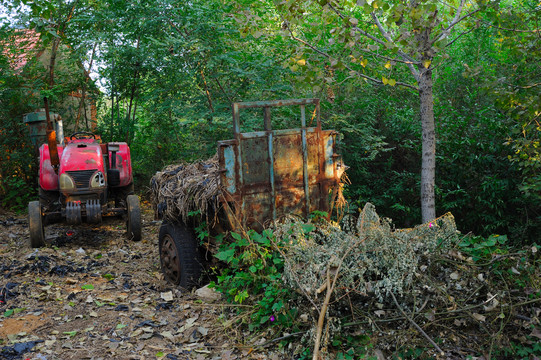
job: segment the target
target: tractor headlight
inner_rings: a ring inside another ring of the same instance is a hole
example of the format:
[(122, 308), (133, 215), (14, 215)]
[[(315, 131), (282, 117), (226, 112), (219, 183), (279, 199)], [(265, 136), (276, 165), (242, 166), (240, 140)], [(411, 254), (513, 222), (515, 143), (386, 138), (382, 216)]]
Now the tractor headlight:
[(91, 188), (104, 187), (105, 185), (105, 179), (104, 174), (100, 171), (99, 171), (95, 174), (94, 174), (91, 180), (90, 186)]
[(73, 180), (68, 174), (64, 173), (63, 172), (60, 176), (59, 181), (59, 185), (61, 190), (71, 190), (75, 189), (75, 184)]

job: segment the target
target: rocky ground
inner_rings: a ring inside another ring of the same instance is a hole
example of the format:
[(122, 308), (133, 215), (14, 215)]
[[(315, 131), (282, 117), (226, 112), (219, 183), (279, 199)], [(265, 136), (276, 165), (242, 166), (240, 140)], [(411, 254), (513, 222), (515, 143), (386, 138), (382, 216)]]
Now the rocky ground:
[(181, 291), (164, 281), (160, 269), (158, 250), (158, 232), (160, 223), (153, 220), (153, 214), (148, 204), (143, 204), (143, 240), (137, 243), (127, 240), (124, 220), (120, 218), (107, 218), (100, 226), (53, 224), (46, 227), (46, 247), (32, 250), (28, 245), (28, 225), (25, 216), (0, 211), (0, 358), (8, 360), (25, 359), (55, 360), (84, 359), (274, 359), (283, 358), (271, 348), (262, 346), (268, 339), (249, 339), (234, 326), (235, 308), (218, 300), (212, 302), (201, 298), (194, 292)]

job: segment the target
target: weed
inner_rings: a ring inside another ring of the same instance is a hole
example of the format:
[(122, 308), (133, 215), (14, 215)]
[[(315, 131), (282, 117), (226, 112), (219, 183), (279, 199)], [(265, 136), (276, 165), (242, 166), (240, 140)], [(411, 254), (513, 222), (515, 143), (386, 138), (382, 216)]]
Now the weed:
[(281, 280), (284, 263), (282, 257), (273, 247), (273, 234), (269, 229), (260, 233), (250, 230), (245, 238), (237, 233), (231, 233), (232, 242), (220, 244), (219, 250), (215, 256), (227, 265), (218, 277), (216, 282), (212, 282), (211, 286), (225, 295), (227, 301), (239, 304), (247, 302), (253, 305), (255, 310), (251, 316), (251, 321), (249, 325), (250, 330), (267, 326), (282, 326), (289, 327), (293, 325), (293, 320), (296, 316), (296, 309), (292, 309), (287, 306), (287, 300), (291, 298), (291, 292), (284, 288)]
[(486, 260), (490, 260), (493, 255), (500, 255), (508, 253), (509, 249), (507, 245), (508, 239), (506, 235), (492, 235), (485, 239), (481, 236), (468, 235), (464, 237), (460, 243), (458, 244), (462, 251), (470, 255), (474, 261)]
[(20, 212), (27, 208), (29, 201), (35, 197), (35, 191), (28, 186), (24, 179), (15, 177), (7, 178), (4, 180), (6, 189), (7, 190), (3, 198), (0, 203), (1, 206), (10, 208), (15, 211)]

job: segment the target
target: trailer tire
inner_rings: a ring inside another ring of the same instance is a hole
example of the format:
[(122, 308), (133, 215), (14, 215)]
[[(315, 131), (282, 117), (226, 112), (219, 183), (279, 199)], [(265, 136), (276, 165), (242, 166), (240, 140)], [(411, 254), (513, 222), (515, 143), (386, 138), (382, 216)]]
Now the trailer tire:
[(169, 282), (186, 289), (190, 289), (198, 285), (202, 272), (202, 262), (196, 237), (184, 224), (163, 222), (160, 228), (159, 237), (159, 247), (161, 268), (165, 278)]
[(135, 195), (128, 195), (126, 199), (127, 211), (127, 232), (128, 238), (132, 240), (137, 242), (141, 240), (141, 216), (140, 203), (139, 198)]
[(32, 248), (37, 248), (41, 247), (45, 245), (45, 237), (44, 232), (43, 217), (41, 213), (41, 206), (39, 201), (31, 201), (28, 206), (29, 231), (30, 239), (30, 244)]

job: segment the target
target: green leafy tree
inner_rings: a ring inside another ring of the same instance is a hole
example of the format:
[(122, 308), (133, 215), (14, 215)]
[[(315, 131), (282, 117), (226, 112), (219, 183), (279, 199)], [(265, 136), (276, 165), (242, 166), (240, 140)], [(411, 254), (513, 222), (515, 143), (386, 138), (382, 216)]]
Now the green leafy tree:
[(525, 0), (514, 2), (498, 12), (489, 12), (488, 23), (492, 28), (497, 50), (495, 54), (499, 62), (500, 71), (490, 78), (490, 85), (494, 91), (498, 105), (515, 123), (507, 143), (513, 150), (513, 154), (509, 156), (510, 161), (518, 166), (522, 173), (522, 181), (520, 188), (526, 195), (538, 201), (541, 199), (541, 71), (539, 64), (541, 57), (541, 4), (537, 1)]
[(415, 92), (419, 98), (419, 111), (422, 128), (421, 207), (423, 222), (435, 219), (435, 149), (436, 143), (434, 119), (433, 75), (447, 58), (446, 49), (465, 34), (474, 30), (477, 26), (473, 16), (484, 8), (484, 4), (463, 0), (443, 3), (431, 0), (406, 2), (400, 1), (324, 1), (299, 1), (277, 2), (273, 12), (268, 11), (270, 5), (246, 5), (249, 10), (241, 21), (247, 29), (251, 23), (265, 24), (252, 31), (256, 34), (280, 21), (281, 29), (297, 42), (296, 55), (293, 59), (292, 70), (302, 72), (303, 79), (311, 82), (318, 79), (320, 83), (329, 85), (346, 81), (356, 81), (356, 87), (364, 81), (387, 86), (404, 86)]

